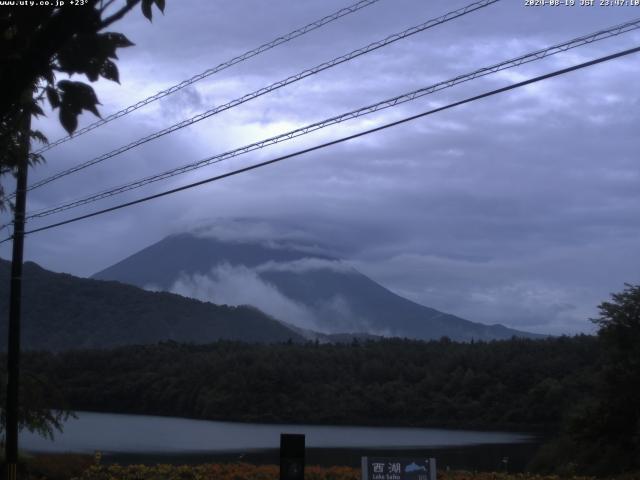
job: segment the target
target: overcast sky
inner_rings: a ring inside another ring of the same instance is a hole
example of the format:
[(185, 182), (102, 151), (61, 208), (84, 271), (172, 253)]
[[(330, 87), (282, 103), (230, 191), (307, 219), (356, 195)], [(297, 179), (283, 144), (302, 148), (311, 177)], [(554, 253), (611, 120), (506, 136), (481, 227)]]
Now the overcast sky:
[[(127, 209), (27, 237), (25, 257), (53, 270), (87, 277), (169, 234), (229, 218), (248, 217), (308, 231), (364, 273), (395, 292), (426, 305), (476, 321), (553, 334), (594, 331), (588, 318), (597, 315), (596, 306), (627, 283), (640, 283), (640, 176), (638, 122), (640, 115), (640, 55), (636, 54), (451, 110), (281, 163)], [(640, 16), (640, 7), (526, 7), (523, 0), (503, 0), (491, 6), (426, 31), (228, 111), (30, 193), (29, 210), (40, 209), (224, 151)], [(125, 33), (137, 46), (120, 50), (120, 85), (106, 81), (95, 84), (104, 116), (351, 3), (344, 0), (168, 0), (165, 15), (156, 14), (151, 24), (137, 10), (111, 29)], [(380, 0), (376, 4), (245, 62), (46, 153), (47, 163), (30, 172), (32, 182), (276, 81), (469, 3), (456, 0)], [(640, 33), (633, 32), (458, 86), (393, 108), (92, 205), (30, 223), (33, 228), (253, 163), (378, 125), (530, 77), (640, 44)], [(52, 140), (64, 135), (54, 112), (38, 124)], [(84, 114), (80, 126), (94, 122), (92, 114)], [(4, 244), (0, 253), (8, 259), (10, 246)]]

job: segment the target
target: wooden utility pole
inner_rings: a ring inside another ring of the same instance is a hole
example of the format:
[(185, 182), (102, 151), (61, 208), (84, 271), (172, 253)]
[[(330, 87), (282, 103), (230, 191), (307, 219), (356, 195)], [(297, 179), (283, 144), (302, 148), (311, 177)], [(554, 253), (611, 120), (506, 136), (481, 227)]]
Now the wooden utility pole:
[(24, 236), (28, 164), (30, 144), (31, 115), (25, 105), (22, 112), (21, 129), (20, 135), (21, 147), (20, 157), (17, 167), (17, 180), (13, 230), (13, 244), (11, 269), (7, 367), (8, 375), (6, 410), (6, 425), (5, 458), (8, 480), (17, 480), (18, 452), (19, 389), (20, 357), (20, 333)]

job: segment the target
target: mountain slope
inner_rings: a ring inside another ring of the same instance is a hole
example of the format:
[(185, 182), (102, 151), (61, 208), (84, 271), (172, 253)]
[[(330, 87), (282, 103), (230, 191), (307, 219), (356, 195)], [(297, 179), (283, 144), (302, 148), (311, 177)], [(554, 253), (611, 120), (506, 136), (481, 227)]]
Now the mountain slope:
[[(323, 254), (311, 253), (312, 249), (308, 246), (269, 243), (261, 244), (255, 241), (234, 242), (188, 234), (171, 235), (93, 276), (97, 279), (115, 280), (143, 287), (185, 292), (184, 284), (188, 285), (186, 294), (200, 298), (210, 295), (220, 304), (219, 292), (224, 291), (228, 277), (241, 273), (245, 282), (238, 282), (242, 288), (249, 288), (250, 280), (263, 282), (262, 290), (255, 295), (255, 302), (250, 298), (244, 303), (251, 303), (280, 319), (299, 327), (310, 328), (309, 324), (303, 325), (296, 316), (304, 314), (313, 319), (311, 328), (327, 333), (367, 332), (371, 334), (424, 339), (437, 339), (445, 335), (455, 340), (484, 340), (509, 338), (513, 336), (538, 337), (537, 335), (510, 329), (501, 325), (487, 325), (476, 323), (415, 303), (397, 295), (337, 259)], [(258, 302), (267, 287), (290, 302), (294, 307), (281, 314), (268, 310), (274, 302)], [(228, 266), (222, 271), (218, 270), (222, 264)]]
[[(219, 339), (242, 340), (252, 342), (274, 342), (292, 340), (303, 340), (301, 336), (254, 308), (219, 306), (165, 292), (149, 292), (130, 285), (79, 278), (69, 275), (50, 272), (31, 262), (24, 264), (22, 338), (24, 349), (63, 350), (73, 348), (103, 348), (121, 345), (150, 344), (168, 340), (184, 342), (205, 343)], [(10, 263), (0, 259), (0, 349), (7, 345), (8, 291)]]

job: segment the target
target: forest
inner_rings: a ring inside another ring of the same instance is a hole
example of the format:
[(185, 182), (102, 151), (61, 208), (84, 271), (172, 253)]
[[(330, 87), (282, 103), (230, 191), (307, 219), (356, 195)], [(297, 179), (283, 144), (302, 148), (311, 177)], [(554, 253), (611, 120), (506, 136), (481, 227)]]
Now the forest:
[(85, 350), (60, 353), (33, 352), (24, 354), (24, 370), (44, 379), (59, 390), (57, 398), (65, 399), (65, 404), (50, 405), (78, 410), (177, 416), (216, 420), (382, 425), (437, 426), (472, 428), (542, 429), (557, 431), (571, 405), (589, 395), (601, 353), (595, 337), (579, 336), (533, 340), (457, 343), (446, 340), (426, 342), (394, 339), (343, 344), (285, 343), (272, 345), (226, 342), (198, 345), (167, 342), (152, 346), (130, 346), (109, 350)]

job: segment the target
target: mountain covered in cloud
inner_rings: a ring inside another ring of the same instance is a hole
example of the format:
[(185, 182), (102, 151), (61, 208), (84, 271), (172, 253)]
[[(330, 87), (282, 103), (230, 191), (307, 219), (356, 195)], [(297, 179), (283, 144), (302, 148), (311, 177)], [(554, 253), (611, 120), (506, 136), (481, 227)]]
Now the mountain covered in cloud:
[(297, 237), (277, 238), (249, 230), (240, 236), (223, 229), (202, 230), (172, 235), (95, 274), (93, 279), (114, 280), (155, 291), (166, 291), (218, 304), (251, 305), (280, 320), (298, 328), (300, 332), (315, 331), (325, 334), (356, 333), (424, 339), (438, 339), (444, 336), (460, 341), (502, 339), (514, 336), (533, 337), (537, 335), (510, 329), (502, 325), (487, 325), (473, 322), (415, 303), (392, 292), (309, 240)]
[[(32, 262), (25, 262), (23, 275), (22, 342), (24, 349), (57, 351), (70, 349), (105, 348), (125, 345), (152, 344), (169, 340), (191, 343), (207, 343), (222, 339), (252, 342), (268, 342), (303, 341), (302, 336), (254, 308), (243, 306), (236, 307), (220, 306), (165, 292), (149, 292), (136, 287), (115, 282), (97, 281), (49, 271)], [(0, 259), (0, 350), (7, 347), (8, 299), (10, 262)]]

